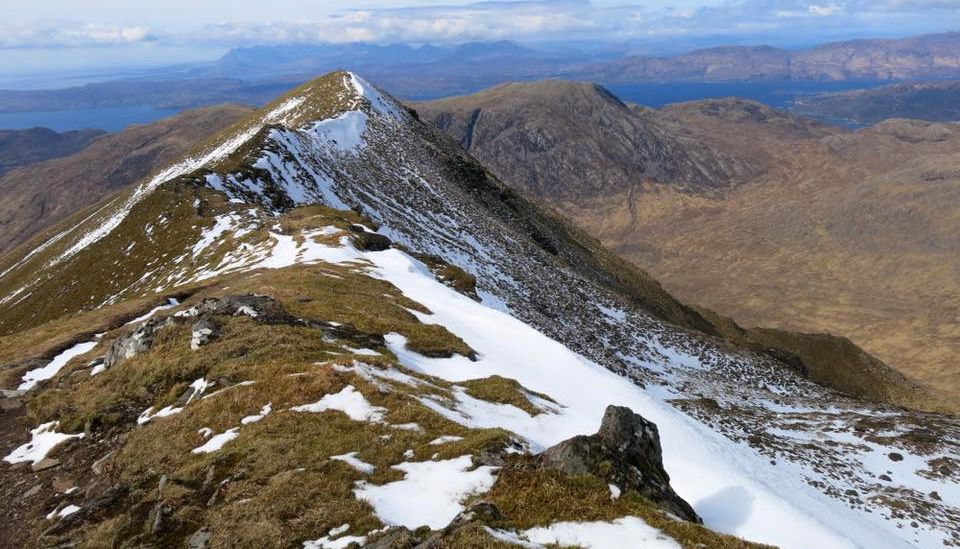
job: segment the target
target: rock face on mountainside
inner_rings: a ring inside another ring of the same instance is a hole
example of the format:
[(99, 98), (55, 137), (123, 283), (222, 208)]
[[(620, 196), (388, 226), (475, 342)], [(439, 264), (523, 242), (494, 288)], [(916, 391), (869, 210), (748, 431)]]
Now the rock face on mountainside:
[(697, 522), (702, 522), (690, 505), (674, 492), (670, 485), (670, 479), (663, 467), (661, 446), (657, 426), (625, 407), (609, 406), (605, 411), (599, 430), (595, 435), (581, 435), (562, 442), (545, 450), (540, 456), (543, 466), (573, 475), (593, 474), (600, 477), (620, 491), (632, 490), (641, 494), (662, 509), (686, 520)]
[[(598, 85), (551, 81), (527, 84), (505, 84), (470, 97), (445, 99), (413, 105), (422, 116), (459, 142), (467, 151), (486, 162), (499, 173), (511, 174), (510, 183), (536, 196), (547, 196), (562, 201), (574, 202), (584, 197), (610, 192), (644, 180), (670, 181), (678, 187), (704, 192), (726, 185), (755, 171), (756, 167), (746, 159), (735, 159), (713, 149), (660, 131), (658, 127), (633, 114), (628, 106)], [(593, 121), (588, 125), (581, 124), (585, 120)]]
[(821, 94), (800, 98), (793, 102), (792, 109), (804, 115), (861, 126), (875, 124), (888, 119), (897, 118), (925, 120), (936, 122), (960, 121), (960, 80), (916, 82), (899, 83), (878, 88)]
[[(161, 166), (181, 156), (197, 144), (250, 112), (247, 108), (236, 106), (221, 106), (186, 112), (172, 118), (143, 126), (135, 126), (116, 134), (104, 136), (89, 144), (91, 138), (103, 132), (79, 132), (77, 137), (71, 139), (71, 144), (83, 137), (82, 144), (73, 144), (69, 150), (56, 154), (44, 153), (58, 158), (39, 163), (36, 157), (33, 164), (0, 176), (0, 189), (4, 197), (0, 210), (0, 252), (6, 252), (46, 228), (99, 201), (109, 194), (133, 184)], [(43, 144), (35, 143), (31, 150), (58, 151), (45, 140)]]
[[(658, 284), (552, 213), (503, 184), (451, 140), (355, 74), (338, 71), (292, 91), (126, 191), (115, 194), (0, 260), (0, 382), (16, 403), (0, 416), (0, 525), (0, 546), (47, 545), (325, 547), (394, 541), (452, 547), (571, 544), (601, 536), (619, 545), (674, 542), (681, 547), (900, 547), (958, 545), (960, 425), (953, 418), (858, 400), (811, 382), (787, 358), (715, 332), (713, 321), (669, 296)], [(538, 455), (570, 438), (603, 453), (612, 466), (565, 471), (544, 467)], [(592, 434), (610, 404), (630, 409), (658, 427), (663, 472), (659, 470), (649, 426), (618, 410), (597, 447)], [(99, 357), (149, 325), (151, 344), (107, 367)], [(662, 511), (668, 486), (704, 520), (703, 526)], [(657, 492), (639, 481), (627, 462), (653, 478)], [(640, 423), (646, 440), (625, 436)]]
[[(657, 110), (634, 106), (616, 111), (619, 125), (641, 127), (662, 141), (681, 143), (684, 150), (709, 151), (723, 169), (699, 172), (705, 180), (696, 185), (668, 171), (660, 178), (641, 169), (644, 152), (625, 136), (609, 132), (607, 119), (593, 115), (611, 100), (600, 92), (587, 95), (583, 84), (551, 82), (547, 93), (541, 84), (503, 86), (473, 96), (416, 104), (420, 116), (444, 129), (506, 182), (548, 201), (593, 235), (649, 271), (682, 299), (735, 318), (739, 324), (845, 336), (909, 378), (887, 375), (840, 340), (822, 347), (824, 336), (802, 336), (787, 344), (788, 335), (756, 332), (740, 342), (758, 348), (775, 347), (827, 358), (827, 363), (805, 369), (813, 378), (852, 394), (928, 408), (951, 406), (960, 392), (955, 362), (960, 332), (957, 239), (952, 236), (960, 230), (955, 206), (960, 196), (960, 134), (957, 125), (895, 120), (853, 133), (737, 98), (676, 104)], [(532, 135), (575, 135), (586, 151), (620, 150), (637, 161), (616, 163), (589, 155), (577, 156), (545, 139), (535, 156), (523, 145)], [(561, 110), (554, 99), (565, 94), (593, 107)], [(468, 143), (461, 127), (449, 121), (475, 119)], [(741, 328), (726, 329), (721, 322), (714, 324), (730, 338), (746, 334)], [(850, 350), (837, 355), (828, 348)]]
[(0, 176), (9, 171), (20, 167), (50, 159), (70, 155), (90, 144), (90, 142), (106, 133), (102, 130), (90, 129), (59, 133), (49, 129), (40, 127), (22, 130), (0, 130)]

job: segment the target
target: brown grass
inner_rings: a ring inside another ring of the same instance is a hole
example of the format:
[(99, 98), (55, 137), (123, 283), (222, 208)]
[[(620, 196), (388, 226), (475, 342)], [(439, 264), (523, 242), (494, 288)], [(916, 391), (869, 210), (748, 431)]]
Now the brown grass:
[(609, 521), (626, 516), (637, 516), (674, 539), (684, 548), (740, 549), (768, 547), (714, 532), (700, 525), (671, 518), (657, 509), (648, 501), (634, 492), (623, 493), (617, 500), (612, 500), (608, 487), (600, 478), (589, 476), (569, 476), (556, 471), (539, 470), (520, 463), (503, 470), (494, 487), (484, 498), (494, 503), (506, 517), (506, 527), (525, 529), (561, 521)]

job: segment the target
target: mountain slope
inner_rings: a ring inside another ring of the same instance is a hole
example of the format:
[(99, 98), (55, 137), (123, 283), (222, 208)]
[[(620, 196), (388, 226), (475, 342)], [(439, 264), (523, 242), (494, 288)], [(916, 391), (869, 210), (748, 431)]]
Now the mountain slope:
[[(590, 434), (622, 405), (655, 423), (659, 440), (647, 462), (663, 461), (671, 486), (713, 530), (786, 547), (903, 547), (957, 542), (956, 445), (960, 428), (954, 419), (861, 402), (808, 382), (783, 362), (691, 328), (714, 326), (565, 222), (501, 184), (451, 141), (354, 74), (338, 72), (311, 82), (230, 128), (183, 159), (5, 258), (0, 353), (8, 365), (7, 386), (35, 383), (24, 396), (28, 408), (6, 417), (8, 447), (26, 442), (13, 426), (34, 428), (38, 443), (85, 431), (50, 453), (85, 490), (51, 496), (52, 471), (0, 470), (10, 491), (39, 480), (41, 488), (10, 511), (25, 538), (55, 541), (107, 540), (118, 545), (208, 543), (212, 546), (344, 546), (351, 541), (432, 539), (443, 547), (494, 547), (512, 542), (563, 543), (601, 531), (671, 547), (750, 547), (745, 543), (657, 512), (655, 499), (617, 475), (627, 445), (612, 444), (612, 462), (582, 474), (553, 468), (541, 452), (567, 438)], [(562, 448), (604, 440), (605, 429)]]
[[(669, 180), (677, 185), (706, 190), (713, 186), (721, 186), (756, 169), (751, 164), (724, 155), (708, 147), (698, 147), (680, 137), (665, 136), (631, 114), (629, 107), (597, 85), (549, 81), (528, 84), (505, 84), (474, 95), (415, 104), (438, 127), (458, 141), (467, 150), (482, 158), (498, 158), (497, 168), (511, 174), (511, 183), (527, 192), (560, 200), (576, 200), (585, 196), (610, 192), (642, 179)], [(590, 126), (579, 125), (582, 118), (594, 121)]]
[[(468, 150), (505, 181), (550, 202), (613, 249), (646, 268), (681, 298), (733, 317), (742, 323), (800, 331), (823, 331), (845, 336), (950, 402), (960, 393), (953, 356), (958, 348), (956, 240), (957, 160), (957, 127), (898, 120), (854, 134), (743, 100), (716, 100), (679, 104), (660, 109), (618, 109), (619, 125), (639, 127), (661, 142), (680, 142), (685, 150), (710, 151), (722, 166), (744, 166), (695, 186), (668, 172), (661, 178), (648, 176), (639, 165), (647, 146), (625, 135), (601, 130), (610, 126), (604, 118), (592, 115), (609, 101), (605, 93), (584, 97), (582, 84), (554, 82), (552, 88), (566, 87), (568, 96), (581, 98), (578, 106), (560, 117), (545, 95), (534, 85), (492, 103), (485, 94), (415, 105), (423, 118), (445, 129), (462, 143), (464, 133), (448, 121), (473, 116), (476, 120)], [(626, 150), (636, 161), (616, 163), (589, 155), (576, 156), (550, 141), (542, 141), (534, 162), (526, 144), (542, 134), (579, 136), (586, 151)], [(819, 380), (862, 396), (889, 398), (873, 391), (891, 383), (869, 376), (846, 383), (827, 370)]]
[(7, 251), (43, 229), (96, 202), (113, 192), (133, 184), (160, 165), (168, 163), (181, 156), (192, 143), (216, 132), (250, 111), (240, 106), (223, 106), (192, 111), (148, 125), (132, 127), (118, 134), (105, 136), (69, 156), (34, 164), (0, 176), (0, 186), (5, 198), (0, 210), (0, 251)]
[(106, 132), (91, 129), (59, 133), (46, 128), (33, 128), (22, 130), (0, 130), (0, 176), (13, 169), (45, 160), (69, 155), (88, 145), (92, 141)]

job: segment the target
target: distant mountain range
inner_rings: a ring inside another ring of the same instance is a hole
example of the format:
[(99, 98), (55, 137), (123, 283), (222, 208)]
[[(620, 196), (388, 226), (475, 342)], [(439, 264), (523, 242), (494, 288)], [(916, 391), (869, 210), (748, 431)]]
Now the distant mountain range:
[(822, 81), (867, 80), (893, 80), (955, 77), (960, 75), (960, 31), (894, 40), (859, 40), (831, 43), (800, 51), (793, 51), (764, 46), (716, 47), (670, 57), (631, 57), (585, 69), (574, 74), (577, 78), (610, 83), (653, 81), (696, 81), (700, 82), (809, 80)]
[(348, 64), (361, 70), (375, 82), (401, 97), (426, 98), (472, 92), (504, 82), (559, 78), (607, 83), (676, 82), (801, 82), (880, 81), (960, 77), (960, 33), (949, 33), (894, 40), (864, 40), (832, 43), (796, 52), (767, 46), (726, 46), (663, 57), (625, 56), (618, 50), (539, 49), (508, 42), (472, 43), (455, 46), (425, 46), (356, 44), (264, 46), (235, 49), (213, 63), (172, 67), (157, 71), (148, 77), (99, 83), (61, 90), (0, 91), (0, 113), (89, 108), (123, 105), (146, 105), (170, 108), (189, 108), (227, 101), (262, 105), (266, 100), (319, 74)]

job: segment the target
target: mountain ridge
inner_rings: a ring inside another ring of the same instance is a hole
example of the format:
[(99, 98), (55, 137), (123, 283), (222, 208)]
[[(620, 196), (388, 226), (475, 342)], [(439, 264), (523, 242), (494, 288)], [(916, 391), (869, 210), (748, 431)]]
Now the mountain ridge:
[[(16, 420), (34, 435), (67, 440), (51, 455), (88, 489), (43, 496), (14, 507), (33, 521), (17, 535), (38, 533), (38, 539), (182, 544), (196, 536), (215, 546), (324, 546), (334, 540), (373, 542), (391, 535), (482, 547), (534, 536), (554, 544), (561, 520), (622, 527), (633, 536), (669, 536), (683, 547), (750, 545), (656, 513), (633, 491), (604, 486), (602, 470), (581, 480), (538, 466), (536, 454), (569, 438), (594, 433), (609, 404), (624, 405), (657, 425), (670, 484), (712, 528), (741, 537), (790, 547), (845, 546), (907, 547), (914, 541), (951, 543), (958, 495), (944, 487), (952, 479), (956, 420), (856, 400), (812, 383), (768, 355), (668, 322), (638, 306), (645, 300), (620, 277), (634, 273), (636, 286), (677, 303), (585, 234), (508, 188), (438, 131), (361, 78), (342, 71), (321, 78), (271, 104), (176, 163), (83, 214), (96, 218), (51, 230), (46, 243), (4, 258), (0, 320), (11, 337), (0, 339), (4, 356), (21, 360), (6, 381), (33, 380)], [(88, 353), (64, 364), (47, 362), (20, 343), (62, 332), (71, 324)], [(0, 470), (13, 478), (4, 489), (54, 475), (21, 467)], [(459, 514), (484, 493), (504, 515)], [(30, 461), (22, 433), (10, 437), (10, 460)], [(876, 479), (890, 469), (897, 483)], [(153, 309), (131, 303), (153, 297)], [(423, 477), (444, 479), (439, 491)], [(410, 506), (412, 485), (420, 504)]]
[(901, 80), (913, 78), (939, 78), (955, 76), (960, 68), (960, 58), (956, 54), (960, 31), (898, 39), (880, 39), (833, 42), (798, 51), (793, 51), (765, 46), (731, 46), (702, 49), (671, 57), (634, 57), (586, 69), (577, 77), (607, 82), (672, 81), (701, 81), (712, 82), (757, 80), (762, 81), (811, 80), (841, 81), (846, 80)]

